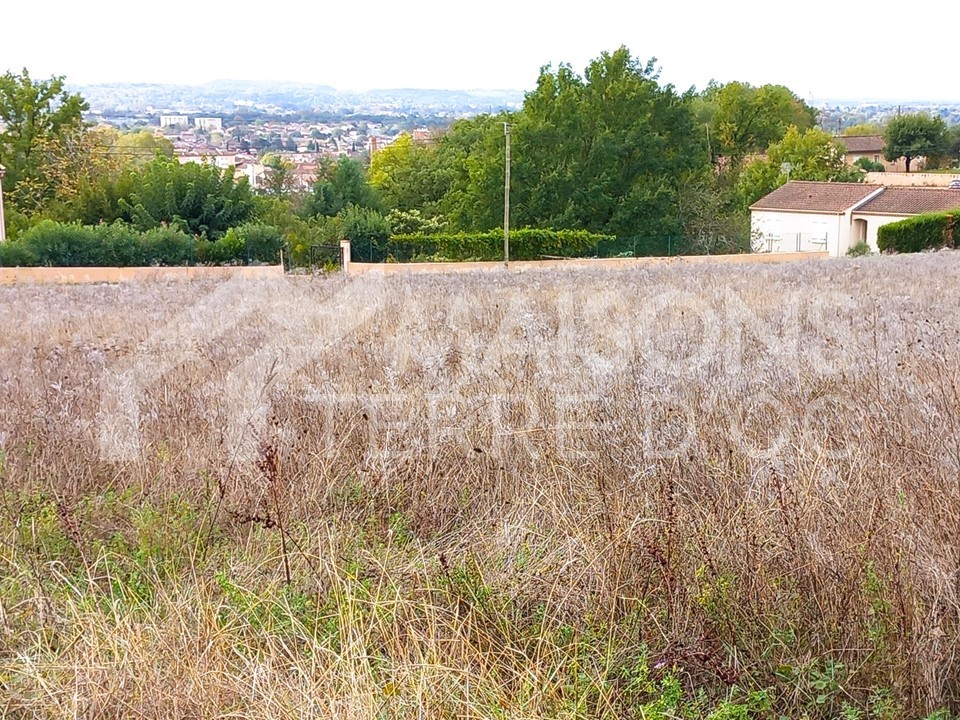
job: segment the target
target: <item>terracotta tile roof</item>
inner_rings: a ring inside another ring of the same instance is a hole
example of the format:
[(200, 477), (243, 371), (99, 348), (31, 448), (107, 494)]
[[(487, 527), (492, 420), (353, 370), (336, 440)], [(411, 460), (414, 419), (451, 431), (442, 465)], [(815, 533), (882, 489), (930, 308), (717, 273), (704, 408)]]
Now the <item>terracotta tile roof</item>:
[(885, 141), (883, 137), (878, 135), (865, 135), (861, 136), (843, 136), (835, 138), (837, 142), (843, 144), (847, 149), (848, 153), (872, 153), (877, 154), (882, 153), (885, 146)]
[(783, 210), (805, 212), (840, 214), (859, 204), (883, 186), (855, 183), (790, 181), (759, 200), (750, 207), (751, 210)]
[(899, 215), (911, 215), (955, 209), (960, 209), (960, 189), (920, 187), (887, 187), (882, 194), (866, 203), (856, 211), (860, 212)]

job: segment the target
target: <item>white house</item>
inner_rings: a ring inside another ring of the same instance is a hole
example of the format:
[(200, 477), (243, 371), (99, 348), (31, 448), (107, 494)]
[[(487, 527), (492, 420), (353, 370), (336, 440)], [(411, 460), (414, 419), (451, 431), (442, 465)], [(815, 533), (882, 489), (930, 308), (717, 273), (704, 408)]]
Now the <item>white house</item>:
[(932, 187), (891, 187), (887, 186), (882, 193), (857, 207), (853, 214), (852, 242), (866, 241), (873, 251), (877, 251), (877, 231), (880, 226), (916, 215), (926, 213), (960, 209), (960, 189)]
[(236, 153), (220, 153), (216, 151), (201, 153), (178, 154), (177, 158), (180, 164), (194, 163), (214, 165), (221, 170), (231, 167), (236, 167), (238, 161)]
[(198, 117), (194, 119), (194, 124), (197, 129), (214, 132), (222, 132), (222, 118)]
[(184, 115), (160, 115), (160, 126), (161, 128), (173, 126), (187, 126), (189, 123), (189, 117)]
[(833, 258), (845, 255), (850, 246), (861, 241), (867, 242), (872, 251), (877, 251), (877, 229), (882, 225), (919, 214), (960, 208), (960, 190), (923, 187), (889, 187), (870, 184), (798, 181), (791, 181), (751, 205), (751, 231), (762, 243), (767, 252), (827, 251)]
[[(837, 136), (833, 139), (845, 147), (844, 162), (849, 166), (853, 166), (858, 160), (865, 158), (875, 163), (882, 164), (886, 173), (904, 173), (906, 169), (904, 157), (893, 161), (885, 160), (884, 151), (887, 143), (882, 135), (857, 135), (855, 136)], [(923, 163), (921, 159), (917, 158), (914, 163), (913, 168), (922, 167)]]
[(884, 187), (857, 183), (844, 183), (791, 181), (751, 205), (751, 230), (754, 237), (761, 238), (768, 252), (828, 251), (832, 257), (843, 255), (851, 244), (852, 216), (854, 209), (873, 197), (883, 192)]

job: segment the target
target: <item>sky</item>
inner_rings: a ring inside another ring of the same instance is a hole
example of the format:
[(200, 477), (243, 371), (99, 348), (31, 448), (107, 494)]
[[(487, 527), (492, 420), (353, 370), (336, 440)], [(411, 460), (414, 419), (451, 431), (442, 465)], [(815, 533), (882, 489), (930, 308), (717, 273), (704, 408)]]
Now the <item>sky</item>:
[[(0, 0), (0, 72), (28, 68), (34, 78), (64, 75), (71, 86), (113, 81), (200, 84), (217, 79), (296, 81), (329, 85), (346, 91), (389, 88), (486, 89), (532, 90), (542, 65), (568, 63), (580, 73), (591, 59), (625, 44), (640, 61), (657, 58), (661, 81), (683, 90), (704, 87), (710, 80), (784, 84), (805, 100), (827, 98), (960, 101), (960, 86), (953, 82), (957, 65), (956, 42), (923, 23), (884, 18), (884, 5), (815, 0), (799, 4), (763, 2), (651, 2), (486, 0), (472, 3), (426, 0), (388, 3), (381, 0), (336, 3), (314, 0), (138, 3), (127, 0), (45, 0), (35, 3)], [(960, 6), (941, 0), (922, 2), (923, 15), (956, 26), (960, 20)]]

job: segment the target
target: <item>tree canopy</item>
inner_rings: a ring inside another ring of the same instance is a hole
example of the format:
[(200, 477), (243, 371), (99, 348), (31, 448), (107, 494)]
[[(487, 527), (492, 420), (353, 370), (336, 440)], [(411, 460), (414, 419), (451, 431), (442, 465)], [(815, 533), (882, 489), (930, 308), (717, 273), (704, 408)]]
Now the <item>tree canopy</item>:
[(660, 86), (654, 62), (640, 63), (624, 47), (595, 59), (580, 76), (568, 65), (542, 67), (536, 88), (527, 94), (521, 111), (456, 122), (433, 149), (423, 149), (422, 154), (435, 153), (435, 163), (422, 175), (434, 178), (423, 185), (443, 193), (436, 205), (456, 230), (477, 231), (497, 228), (502, 223), (504, 164), (504, 122), (512, 125), (512, 223), (517, 227), (581, 229), (600, 233), (666, 235), (682, 232), (677, 211), (679, 190), (687, 173), (698, 172), (707, 165), (705, 140), (697, 128), (688, 102), (668, 85)]
[(307, 199), (304, 212), (308, 216), (316, 216), (333, 217), (350, 205), (364, 208), (379, 208), (380, 204), (379, 199), (367, 180), (363, 166), (356, 160), (344, 156), (334, 167), (329, 178), (321, 178), (314, 184), (311, 196)]
[(736, 162), (750, 154), (764, 152), (770, 144), (782, 140), (790, 127), (795, 127), (802, 132), (815, 126), (818, 113), (785, 86), (769, 84), (757, 87), (741, 82), (731, 82), (725, 85), (711, 84), (702, 94), (698, 113), (700, 120), (708, 123), (714, 154), (731, 158)]
[(802, 133), (795, 127), (791, 127), (780, 142), (769, 145), (766, 159), (751, 163), (744, 170), (740, 178), (740, 186), (744, 210), (757, 200), (790, 180), (832, 181), (839, 182), (862, 182), (864, 176), (861, 169), (847, 166), (844, 161), (844, 148), (827, 133), (816, 128), (809, 129)]
[(912, 160), (917, 157), (941, 154), (945, 151), (946, 126), (942, 118), (920, 113), (897, 116), (890, 121), (887, 126), (885, 136), (886, 145), (884, 153), (887, 160), (894, 161), (902, 157), (905, 159), (906, 171), (909, 172)]
[(84, 129), (82, 114), (89, 107), (79, 95), (66, 92), (62, 75), (35, 82), (25, 68), (20, 74), (7, 72), (0, 77), (0, 122), (5, 127), (0, 134), (0, 163), (6, 167), (6, 175), (3, 182), (12, 202), (20, 208), (33, 211), (52, 198), (55, 185), (48, 177), (51, 167), (49, 150), (54, 146), (62, 146), (80, 140)]

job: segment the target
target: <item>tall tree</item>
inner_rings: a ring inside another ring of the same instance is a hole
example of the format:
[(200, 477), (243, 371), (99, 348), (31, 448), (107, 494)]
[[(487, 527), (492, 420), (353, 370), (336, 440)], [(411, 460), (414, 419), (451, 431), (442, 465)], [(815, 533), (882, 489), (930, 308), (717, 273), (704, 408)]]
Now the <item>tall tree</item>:
[(159, 157), (142, 167), (128, 167), (116, 175), (105, 177), (85, 188), (73, 206), (74, 218), (86, 224), (122, 220), (131, 223), (141, 230), (147, 230), (166, 224), (175, 225), (192, 234), (205, 236), (212, 240), (219, 239), (229, 228), (249, 220), (255, 209), (254, 197), (245, 178), (236, 181), (231, 171), (222, 171), (213, 165), (194, 163), (181, 164), (175, 160)]
[[(7, 168), (3, 183), (13, 202), (25, 209), (34, 210), (51, 197), (51, 184), (45, 176), (50, 169), (46, 149), (55, 144), (66, 145), (74, 142), (83, 128), (82, 113), (89, 108), (81, 96), (65, 92), (63, 76), (54, 76), (47, 80), (34, 81), (25, 68), (20, 74), (6, 73), (0, 77), (0, 123), (5, 127), (0, 134), (0, 163)], [(23, 188), (16, 190), (24, 182)]]
[(698, 131), (688, 102), (669, 85), (660, 86), (654, 60), (642, 64), (624, 47), (593, 60), (581, 76), (568, 65), (542, 68), (536, 89), (527, 94), (521, 112), (457, 122), (438, 144), (438, 154), (449, 186), (440, 207), (452, 226), (469, 231), (497, 228), (502, 224), (504, 165), (504, 122), (512, 123), (512, 223), (516, 226), (570, 228), (624, 235), (672, 235), (683, 231), (677, 214), (678, 190), (685, 174), (708, 164), (703, 134)]
[(293, 192), (295, 183), (294, 168), (293, 164), (279, 155), (269, 154), (263, 160), (264, 169), (267, 170), (264, 186), (266, 194), (279, 198), (285, 198)]
[(119, 155), (121, 162), (125, 165), (144, 166), (157, 157), (174, 158), (174, 147), (172, 142), (163, 136), (158, 136), (144, 129), (137, 132), (124, 133), (117, 138), (112, 151)]
[(522, 159), (517, 171), (517, 224), (582, 229), (613, 234), (663, 236), (683, 232), (677, 211), (680, 184), (685, 176), (707, 165), (705, 137), (697, 128), (688, 97), (679, 96), (671, 85), (660, 85), (654, 59), (642, 64), (624, 46), (612, 53), (604, 53), (588, 65), (582, 77), (563, 65), (555, 72), (543, 69), (536, 89), (528, 95), (516, 124), (516, 155)]
[(801, 132), (813, 127), (816, 122), (817, 112), (784, 86), (767, 84), (757, 88), (741, 82), (732, 82), (722, 86), (712, 85), (704, 92), (704, 101), (714, 105), (710, 115), (710, 131), (716, 153), (731, 158), (735, 163), (751, 153), (762, 153), (769, 145), (782, 139), (791, 125), (797, 127)]
[(405, 211), (420, 210), (430, 217), (436, 216), (437, 206), (447, 188), (437, 143), (416, 144), (409, 134), (404, 133), (389, 145), (376, 151), (370, 159), (369, 182), (379, 194), (388, 209)]
[(354, 205), (361, 208), (380, 209), (380, 203), (375, 192), (367, 180), (363, 168), (359, 162), (350, 158), (344, 157), (337, 163), (328, 179), (320, 179), (314, 185), (312, 194), (305, 204), (305, 213), (310, 216), (334, 216), (349, 205)]
[(894, 161), (904, 157), (906, 170), (909, 173), (912, 160), (917, 157), (941, 154), (945, 151), (946, 126), (942, 118), (921, 113), (897, 116), (888, 123), (885, 135), (886, 144), (884, 152), (887, 161)]
[(864, 176), (861, 169), (848, 167), (844, 161), (844, 148), (827, 133), (814, 127), (802, 133), (795, 127), (791, 127), (780, 142), (771, 144), (767, 151), (767, 159), (752, 162), (744, 168), (739, 180), (740, 192), (744, 209), (757, 200), (790, 180), (832, 181), (837, 182), (862, 182)]

